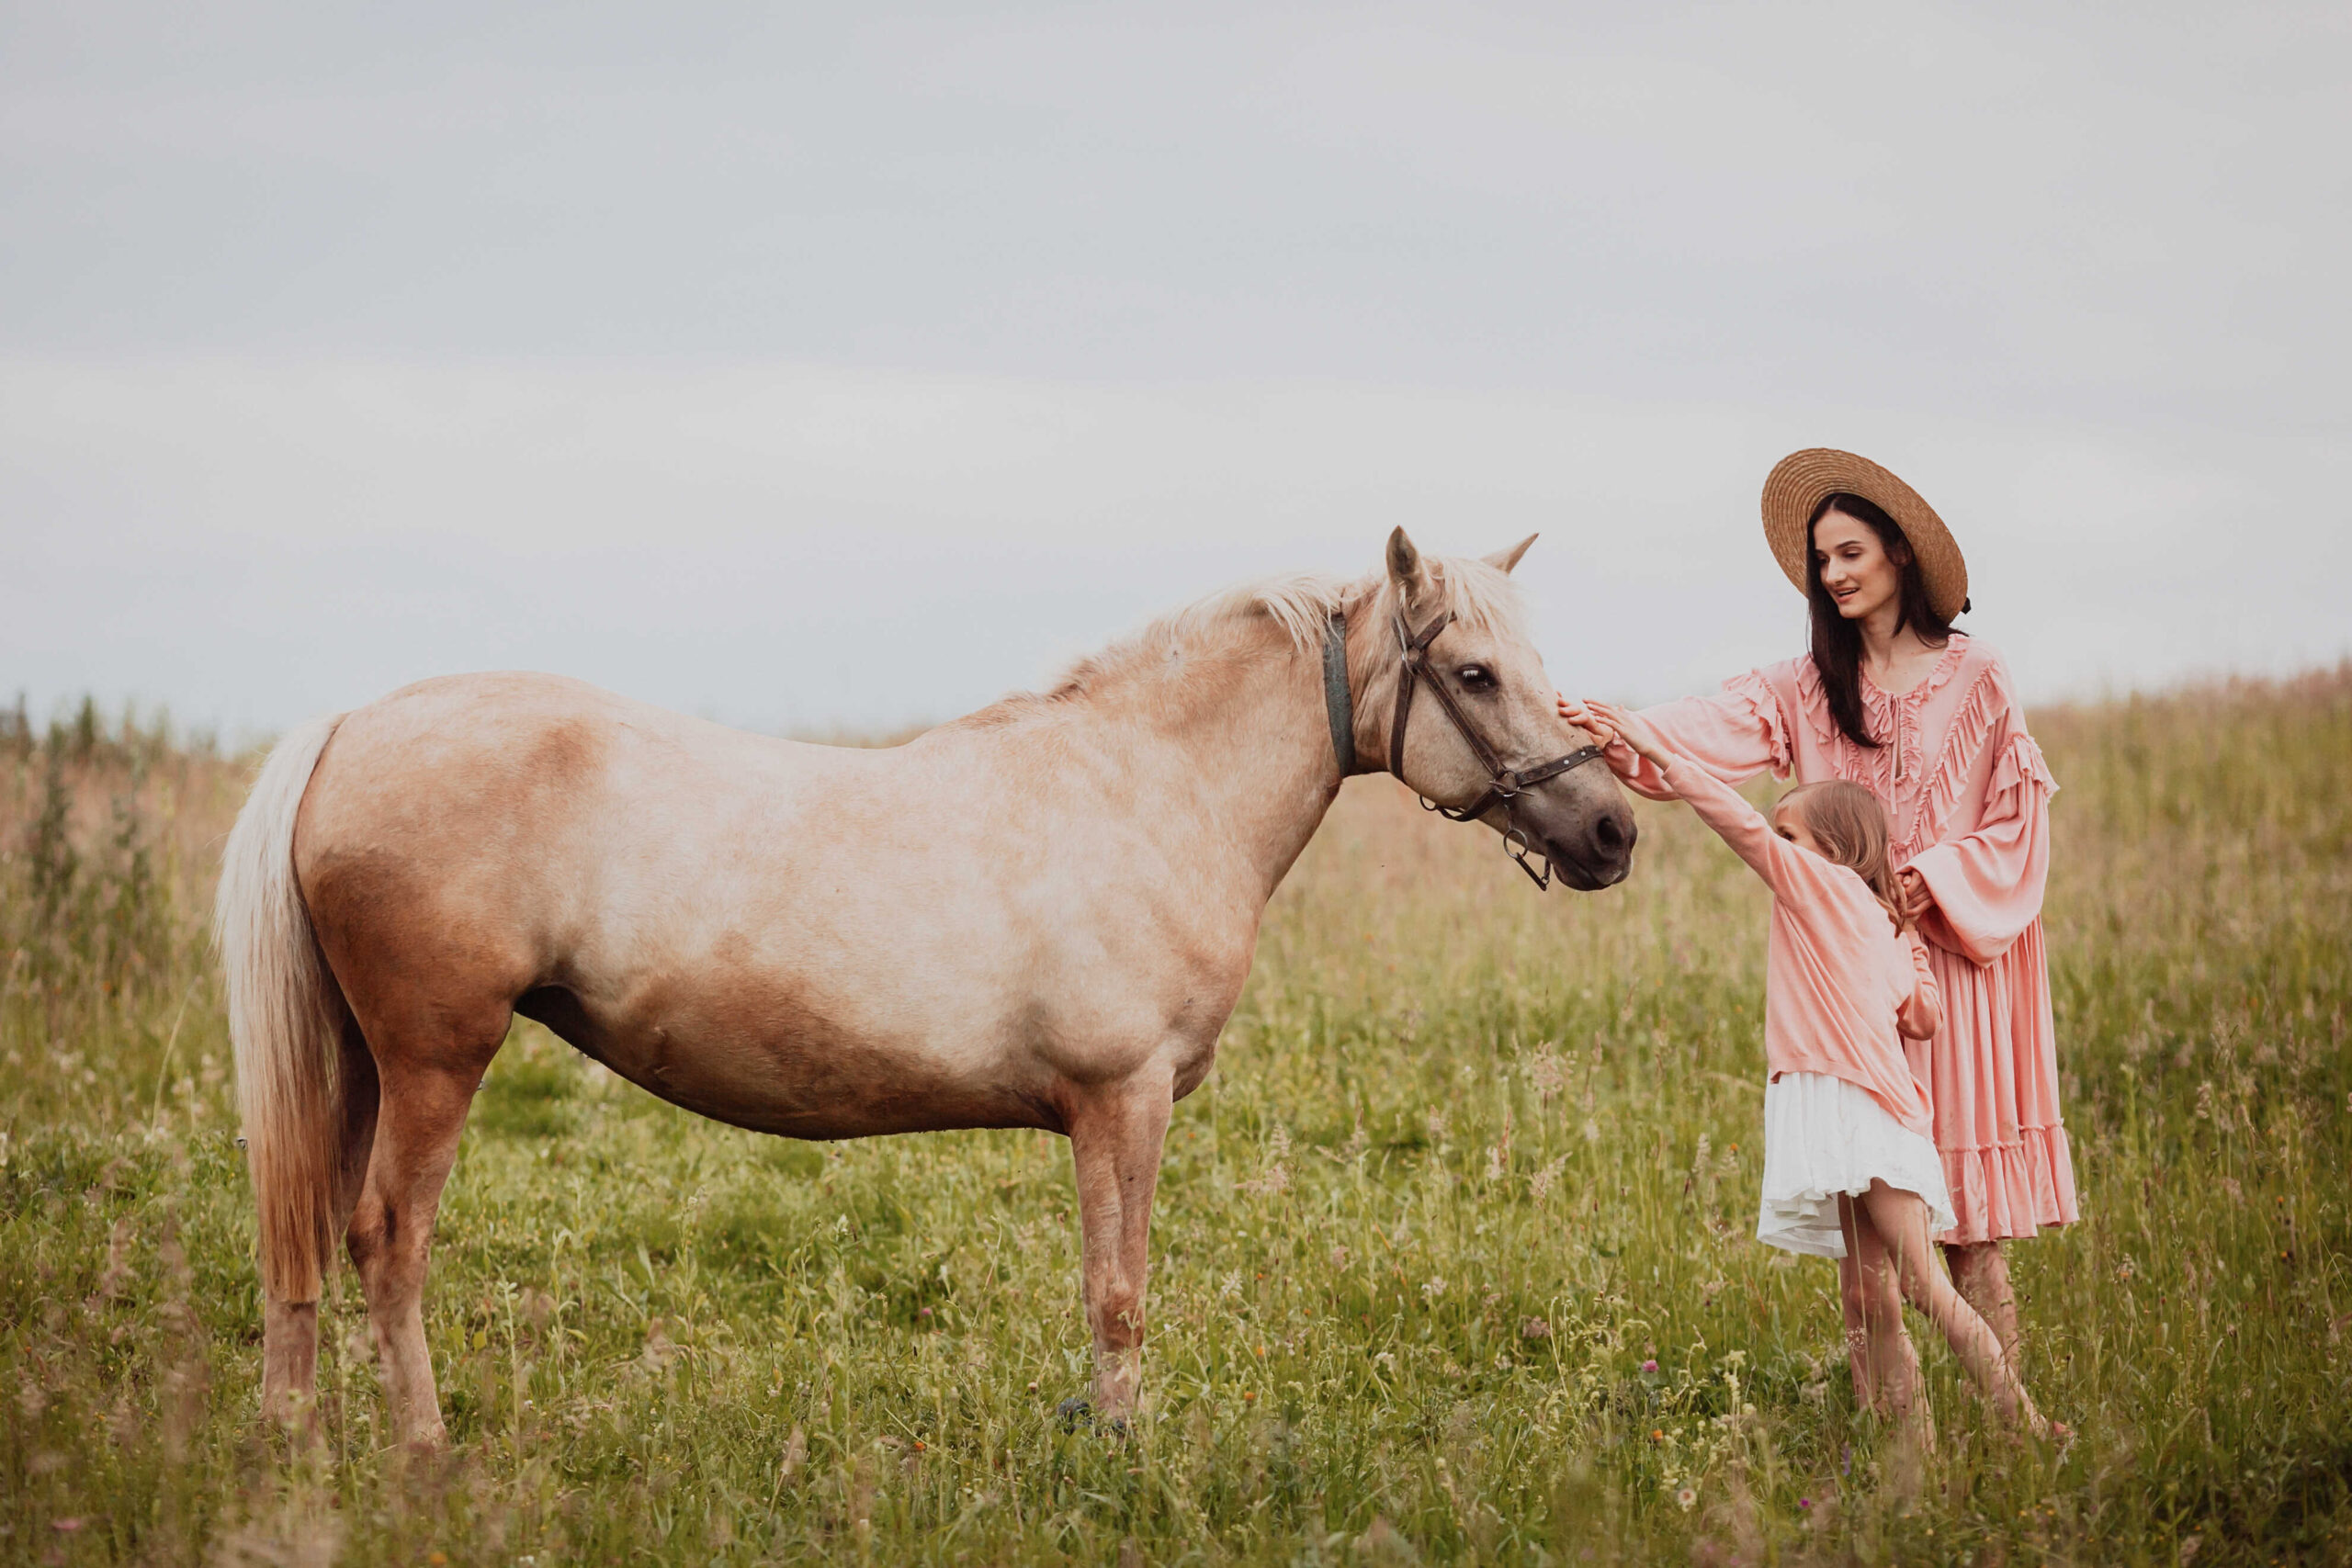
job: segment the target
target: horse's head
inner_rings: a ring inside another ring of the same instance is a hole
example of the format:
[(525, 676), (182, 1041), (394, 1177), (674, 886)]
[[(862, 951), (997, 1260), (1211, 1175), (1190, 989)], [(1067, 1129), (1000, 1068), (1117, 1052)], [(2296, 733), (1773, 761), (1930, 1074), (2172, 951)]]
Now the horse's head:
[[(1426, 558), (1399, 527), (1387, 542), (1385, 586), (1372, 606), (1377, 624), (1362, 648), (1378, 674), (1363, 687), (1390, 770), (1432, 805), (1464, 818), (1474, 816), (1504, 835), (1513, 852), (1540, 856), (1570, 886), (1588, 891), (1612, 886), (1628, 874), (1636, 829), (1629, 804), (1605, 763), (1590, 751), (1598, 738), (1568, 725), (1558, 714), (1555, 687), (1527, 634), (1509, 574), (1534, 538), (1481, 559)], [(1392, 754), (1401, 727), (1401, 755)]]

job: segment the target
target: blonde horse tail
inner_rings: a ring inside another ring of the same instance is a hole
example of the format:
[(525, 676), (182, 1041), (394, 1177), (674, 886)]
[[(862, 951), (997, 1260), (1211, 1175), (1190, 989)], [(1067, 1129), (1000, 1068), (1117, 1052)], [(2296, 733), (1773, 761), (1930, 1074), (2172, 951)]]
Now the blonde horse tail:
[(316, 764), (343, 715), (310, 720), (283, 738), (269, 754), (228, 839), (215, 909), (214, 933), (224, 964), (239, 1104), (259, 1221), (260, 1267), (265, 1292), (276, 1302), (315, 1302), (333, 1249), (341, 1111), (336, 1068), (345, 1003), (321, 952), (296, 880), (293, 850), (298, 812)]

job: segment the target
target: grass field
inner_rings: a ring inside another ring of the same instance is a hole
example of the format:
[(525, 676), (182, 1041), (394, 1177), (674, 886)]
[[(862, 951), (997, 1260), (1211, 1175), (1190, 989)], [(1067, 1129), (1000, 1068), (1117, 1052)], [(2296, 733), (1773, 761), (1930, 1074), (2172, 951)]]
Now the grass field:
[(339, 1274), (325, 1309), (326, 1459), (295, 1463), (255, 1423), (260, 1320), (218, 983), (201, 932), (216, 846), (240, 802), (244, 766), (97, 716), (0, 736), (0, 1559), (22, 1562), (435, 1563), (831, 1559), (881, 1563), (1887, 1562), (2261, 1564), (2352, 1561), (2352, 670), (2279, 686), (2233, 686), (2035, 716), (2062, 792), (2048, 923), (2083, 1224), (2016, 1248), (2036, 1395), (2082, 1437), (2064, 1454), (1999, 1436), (1917, 1320), (1942, 1440), (1915, 1474), (1850, 1399), (1828, 1266), (1755, 1243), (1765, 895), (1680, 808), (1645, 807), (1634, 879), (1605, 896), (1534, 895), (1485, 832), (1428, 819), (1384, 779), (1355, 783), (1280, 896), (1210, 1083), (1177, 1110), (1157, 1213), (1147, 1413), (1124, 1438), (1063, 1429), (1053, 1409), (1086, 1382), (1068, 1152), (1048, 1134), (969, 1133), (820, 1146), (759, 1138), (669, 1110), (526, 1025), (492, 1069), (443, 1211), (426, 1317), (456, 1448), (437, 1461), (389, 1450), (355, 1282)]

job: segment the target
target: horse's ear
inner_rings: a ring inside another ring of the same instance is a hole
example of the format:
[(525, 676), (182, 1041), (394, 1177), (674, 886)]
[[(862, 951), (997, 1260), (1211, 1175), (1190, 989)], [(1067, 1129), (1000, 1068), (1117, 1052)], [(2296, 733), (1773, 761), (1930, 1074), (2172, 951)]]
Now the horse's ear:
[(1539, 536), (1532, 534), (1516, 545), (1487, 555), (1482, 559), (1506, 574), (1512, 570)]
[(1386, 548), (1386, 565), (1401, 600), (1408, 605), (1418, 603), (1429, 587), (1430, 581), (1428, 570), (1419, 552), (1402, 527), (1398, 526), (1391, 533)]

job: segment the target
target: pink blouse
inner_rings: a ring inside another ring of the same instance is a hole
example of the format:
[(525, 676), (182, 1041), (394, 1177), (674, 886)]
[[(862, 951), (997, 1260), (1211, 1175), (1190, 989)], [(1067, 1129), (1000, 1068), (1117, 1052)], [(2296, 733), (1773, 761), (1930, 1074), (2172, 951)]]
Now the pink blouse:
[(1765, 1047), (1770, 1079), (1791, 1071), (1824, 1074), (1851, 1082), (1868, 1093), (1901, 1125), (1924, 1138), (1932, 1135), (1931, 1107), (1902, 1049), (1903, 1021), (1934, 1016), (1939, 1004), (1928, 958), (1916, 939), (1897, 930), (1888, 911), (1859, 874), (1780, 838), (1760, 813), (1704, 769), (1686, 761), (1653, 774), (1684, 799), (1774, 891), (1769, 948)]
[[(2029, 731), (2006, 664), (1988, 645), (1957, 632), (1928, 676), (1909, 693), (1887, 694), (1864, 677), (1860, 683), (1867, 731), (1885, 743), (1876, 749), (1856, 746), (1838, 729), (1809, 655), (1735, 677), (1714, 696), (1686, 698), (1643, 711), (1664, 745), (1734, 785), (1769, 768), (1778, 777), (1845, 778), (1870, 787), (1889, 812), (1894, 863), (1919, 870), (1935, 900), (1921, 926), (1943, 1002), (1944, 1027), (1907, 1054), (1933, 1104), (1935, 1133), (1960, 1222), (1942, 1240), (1973, 1242), (2023, 1235), (2078, 1217), (2070, 1152), (2060, 1111), (2052, 1018), (2040, 916), (2049, 862), (2049, 801), (2058, 787)], [(1636, 791), (1661, 800), (1672, 795), (1656, 770), (1619, 745), (1609, 761)]]

